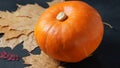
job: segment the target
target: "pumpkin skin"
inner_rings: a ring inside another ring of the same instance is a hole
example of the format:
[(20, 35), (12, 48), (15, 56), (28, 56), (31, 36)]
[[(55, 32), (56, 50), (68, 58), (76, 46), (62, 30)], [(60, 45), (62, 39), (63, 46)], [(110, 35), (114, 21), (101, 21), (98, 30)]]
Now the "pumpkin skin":
[[(62, 2), (54, 5), (48, 8), (40, 17), (35, 27), (35, 31), (34, 32), (35, 38), (37, 42), (40, 47), (45, 53), (51, 57), (52, 57), (57, 60), (67, 62), (78, 62), (86, 58), (87, 57), (97, 49), (100, 44), (103, 37), (104, 30), (102, 20), (100, 14), (92, 7), (84, 2), (78, 1), (65, 1), (67, 2)], [(56, 17), (60, 12), (64, 12), (67, 16), (67, 19), (66, 19), (62, 21), (57, 20)]]

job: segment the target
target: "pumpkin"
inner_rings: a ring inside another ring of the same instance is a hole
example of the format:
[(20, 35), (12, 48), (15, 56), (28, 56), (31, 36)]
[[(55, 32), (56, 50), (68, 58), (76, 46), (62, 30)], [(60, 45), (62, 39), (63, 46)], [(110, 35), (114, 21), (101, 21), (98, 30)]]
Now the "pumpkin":
[(38, 20), (37, 24), (36, 24), (34, 33), (35, 37), (36, 40), (41, 49), (49, 56), (52, 57), (57, 60), (67, 62), (77, 62), (81, 61), (87, 57), (97, 49), (101, 42), (103, 35), (104, 30), (102, 20), (100, 15), (96, 9), (95, 9), (86, 3), (85, 2), (77, 1), (68, 1), (64, 2), (58, 3), (52, 6), (45, 10)]

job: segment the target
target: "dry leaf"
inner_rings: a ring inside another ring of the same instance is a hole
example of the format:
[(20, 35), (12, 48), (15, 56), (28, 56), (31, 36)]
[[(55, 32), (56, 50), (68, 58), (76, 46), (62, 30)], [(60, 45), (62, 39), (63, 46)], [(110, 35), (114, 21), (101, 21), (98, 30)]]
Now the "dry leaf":
[[(32, 33), (33, 35), (33, 32), (35, 24), (37, 20), (41, 13), (39, 12), (44, 10), (41, 9), (45, 9), (36, 4), (34, 5), (29, 5), (31, 4), (24, 6), (20, 6), (17, 11), (13, 13), (7, 12), (0, 12), (0, 18), (1, 16), (0, 21), (0, 33), (4, 33), (3, 37), (1, 38), (0, 39), (0, 45), (1, 45), (0, 47), (9, 47), (13, 48), (19, 43), (23, 41), (24, 41), (24, 47), (26, 50), (27, 48), (29, 52), (30, 51), (34, 49), (36, 46), (37, 48), (37, 44), (33, 43), (35, 44), (32, 44), (31, 41), (30, 42), (26, 40), (33, 39), (34, 41), (33, 36), (32, 34), (32, 38), (31, 35)], [(30, 13), (31, 9), (32, 11), (33, 9), (37, 11), (34, 11)], [(32, 45), (31, 48), (30, 48), (29, 44)], [(25, 43), (30, 43), (28, 44)], [(26, 47), (28, 47), (29, 45), (29, 48)]]
[(65, 68), (61, 66), (60, 67), (60, 62), (56, 60), (55, 60), (47, 55), (43, 52), (42, 51), (40, 55), (33, 55), (31, 54), (30, 56), (26, 57), (23, 58), (25, 62), (25, 64), (33, 64), (30, 66), (25, 68)]
[[(24, 41), (24, 48), (28, 49), (28, 51), (30, 51), (34, 49), (34, 48), (38, 45), (34, 43), (33, 45), (31, 42), (30, 40), (30, 42), (26, 40), (33, 39), (33, 37), (31, 37), (31, 34), (33, 34), (33, 31), (35, 23), (40, 15), (40, 12), (43, 8), (36, 4), (35, 5), (31, 5), (21, 6), (17, 11), (13, 13), (7, 12), (0, 12), (0, 18), (1, 16), (0, 23), (0, 33), (4, 33), (3, 37), (1, 38), (0, 39), (0, 45), (1, 45), (0, 47), (9, 47), (13, 48), (19, 43), (23, 41)], [(32, 10), (34, 10), (32, 9), (36, 10), (30, 13), (27, 13)], [(29, 46), (30, 43), (31, 47), (31, 49)], [(29, 43), (29, 44), (25, 44), (28, 43)], [(29, 48), (27, 48), (28, 46)]]

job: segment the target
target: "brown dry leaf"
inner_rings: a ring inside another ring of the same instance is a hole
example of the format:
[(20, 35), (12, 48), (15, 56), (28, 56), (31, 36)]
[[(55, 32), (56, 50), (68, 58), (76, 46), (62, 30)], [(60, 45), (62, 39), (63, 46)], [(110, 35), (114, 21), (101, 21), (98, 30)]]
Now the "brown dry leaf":
[(41, 10), (42, 12), (44, 8), (40, 7), (39, 5), (35, 4), (33, 5), (29, 4), (25, 6), (20, 6), (17, 11), (12, 13), (8, 12), (0, 12), (1, 13), (0, 16), (1, 17), (0, 22), (0, 26), (7, 26), (10, 28), (8, 29), (22, 30), (27, 29), (33, 31), (35, 24), (37, 20), (41, 13)]
[[(33, 43), (35, 44), (31, 43), (31, 41), (28, 41), (26, 40), (33, 39), (33, 35), (32, 36), (31, 38), (31, 34), (33, 34), (33, 32), (35, 24), (35, 23), (40, 15), (41, 13), (39, 12), (44, 11), (41, 9), (45, 9), (36, 4), (32, 5), (29, 4), (25, 6), (20, 6), (17, 11), (12, 13), (8, 12), (0, 12), (0, 18), (1, 16), (0, 21), (0, 33), (4, 33), (3, 37), (1, 38), (0, 39), (0, 47), (9, 47), (13, 48), (19, 43), (23, 41), (24, 41), (23, 45), (25, 49), (29, 49), (27, 50), (30, 51), (34, 49), (36, 46), (37, 48), (37, 44)], [(32, 45), (30, 49), (30, 46), (27, 44), (24, 43), (28, 43)], [(34, 11), (30, 13), (30, 11), (32, 11), (33, 10), (37, 10), (35, 11)], [(29, 48), (27, 48), (28, 46), (29, 46)]]
[(22, 58), (25, 60), (25, 64), (33, 64), (30, 66), (25, 68), (65, 68), (61, 66), (60, 67), (60, 62), (56, 60), (55, 60), (47, 55), (43, 52), (42, 51), (40, 55), (33, 55), (31, 54), (30, 56)]

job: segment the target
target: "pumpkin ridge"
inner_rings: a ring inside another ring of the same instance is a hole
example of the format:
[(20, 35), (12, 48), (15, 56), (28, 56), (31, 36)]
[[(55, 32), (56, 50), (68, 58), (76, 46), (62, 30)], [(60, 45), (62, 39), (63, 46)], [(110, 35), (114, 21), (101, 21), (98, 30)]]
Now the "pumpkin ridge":
[[(65, 46), (66, 45), (62, 43), (64, 43), (63, 40), (63, 36), (62, 31), (63, 27), (62, 29), (63, 24), (61, 24), (61, 41), (62, 45), (61, 50), (66, 50), (65, 49), (64, 45)], [(66, 58), (69, 60), (73, 60), (65, 53), (64, 53), (61, 51), (61, 52), (65, 59)], [(68, 24), (68, 23), (67, 22), (67, 24)], [(62, 60), (62, 59), (61, 58), (61, 60)]]
[(48, 53), (49, 51), (47, 49), (47, 45), (46, 45), (48, 38), (49, 31), (50, 31), (54, 24), (55, 26), (55, 24), (54, 22), (49, 28), (47, 31), (48, 32), (46, 36), (46, 39), (44, 40), (46, 40), (44, 45), (45, 47), (45, 52)]
[[(66, 44), (63, 44), (64, 43), (67, 41), (63, 42), (63, 40), (64, 36), (63, 38), (64, 32), (62, 35), (62, 31), (63, 27), (62, 29), (63, 26), (61, 28), (61, 38), (62, 42), (61, 40), (62, 44), (62, 45), (61, 50), (64, 50), (66, 49)], [(68, 56), (70, 55), (66, 53), (62, 53), (64, 57), (64, 59), (65, 57), (67, 61), (72, 60), (70, 56)], [(68, 25), (67, 29), (70, 28), (72, 28), (74, 29), (73, 31), (75, 30), (75, 27), (74, 28), (72, 26), (69, 22), (69, 21), (65, 24), (67, 25)], [(62, 26), (63, 25), (64, 25), (63, 23)], [(73, 34), (72, 33), (72, 35), (73, 35)], [(69, 41), (69, 40), (68, 39), (68, 41)], [(64, 52), (65, 51), (63, 51), (63, 52)], [(62, 59), (61, 58), (61, 60), (62, 60)]]
[(56, 24), (58, 23), (53, 23), (50, 27), (47, 32), (47, 36), (45, 37), (47, 37), (45, 43), (46, 54), (47, 53), (50, 51), (46, 48), (48, 48), (46, 44), (47, 44), (48, 39), (48, 35), (51, 30), (52, 27)]

